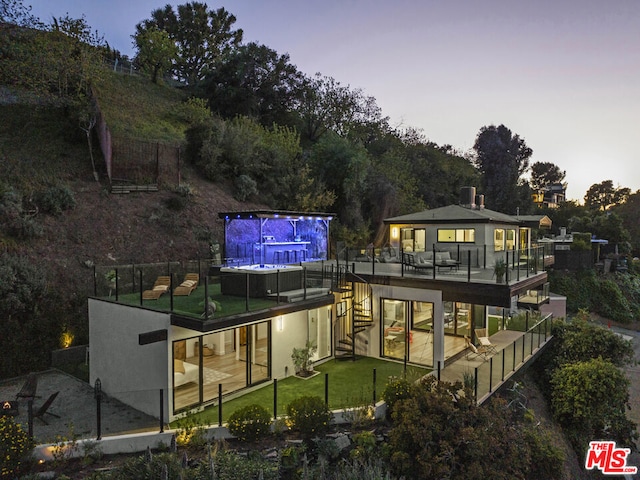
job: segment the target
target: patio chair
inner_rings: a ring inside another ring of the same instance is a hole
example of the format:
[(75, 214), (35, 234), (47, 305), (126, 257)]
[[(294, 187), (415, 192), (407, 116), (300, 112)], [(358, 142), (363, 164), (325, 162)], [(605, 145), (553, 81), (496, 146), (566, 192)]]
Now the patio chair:
[(169, 290), (171, 282), (171, 276), (158, 276), (152, 288), (153, 289), (143, 291), (143, 300), (156, 300), (165, 293)]
[(33, 373), (28, 375), (26, 380), (20, 390), (16, 395), (16, 400), (20, 400), (21, 398), (32, 399), (36, 397), (37, 384), (38, 382), (36, 374)]
[(479, 343), (482, 347), (486, 348), (488, 352), (493, 354), (497, 353), (495, 345), (491, 343), (490, 339), (487, 335), (485, 327), (481, 329), (475, 329), (474, 331)]
[(44, 423), (48, 425), (48, 422), (43, 418), (45, 414), (53, 416), (60, 419), (60, 416), (47, 411), (60, 392), (58, 391), (52, 394), (33, 415), (33, 419), (38, 418)]
[(187, 296), (191, 294), (198, 286), (199, 280), (199, 274), (195, 273), (187, 273), (183, 281), (179, 286), (175, 288), (173, 292), (174, 296)]
[(488, 360), (489, 351), (481, 345), (477, 346), (477, 347), (473, 344), (468, 336), (464, 336), (465, 342), (467, 348), (466, 357), (468, 361), (470, 359), (471, 355), (475, 355), (476, 358), (482, 356), (484, 361)]

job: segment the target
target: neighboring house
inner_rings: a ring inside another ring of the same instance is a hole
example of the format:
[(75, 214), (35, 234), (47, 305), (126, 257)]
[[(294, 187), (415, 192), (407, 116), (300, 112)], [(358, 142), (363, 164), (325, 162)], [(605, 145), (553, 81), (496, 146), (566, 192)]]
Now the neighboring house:
[[(190, 270), (200, 273), (198, 290), (185, 297), (169, 293), (154, 300), (144, 300), (156, 277), (136, 266), (122, 276), (121, 294), (107, 298), (105, 286), (89, 303), (91, 384), (99, 378), (104, 392), (151, 415), (171, 421), (181, 413), (215, 402), (221, 393), (227, 398), (269, 381), (294, 375), (291, 351), (311, 340), (318, 348), (313, 361), (336, 357), (361, 355), (417, 364), (445, 371), (469, 351), (465, 338), (476, 341), (475, 329), (484, 328), (496, 341), (516, 323), (511, 317), (522, 307), (531, 312), (548, 302), (549, 296), (543, 249), (532, 245), (530, 228), (518, 219), (468, 203), (387, 219), (391, 242), (380, 250), (369, 247), (370, 255), (351, 263), (328, 259), (330, 214), (265, 211), (221, 213), (225, 226), (225, 266), (209, 267), (208, 263), (167, 267), (179, 279)], [(433, 268), (420, 267), (414, 256), (432, 254)], [(504, 277), (496, 279), (495, 263), (505, 263)], [(202, 310), (193, 313), (193, 305), (201, 305)], [(218, 298), (219, 305), (204, 300)], [(553, 309), (562, 312), (562, 304)]]
[(562, 203), (566, 201), (566, 187), (560, 183), (548, 185), (542, 189), (532, 194), (532, 199), (535, 205), (539, 207), (556, 208)]

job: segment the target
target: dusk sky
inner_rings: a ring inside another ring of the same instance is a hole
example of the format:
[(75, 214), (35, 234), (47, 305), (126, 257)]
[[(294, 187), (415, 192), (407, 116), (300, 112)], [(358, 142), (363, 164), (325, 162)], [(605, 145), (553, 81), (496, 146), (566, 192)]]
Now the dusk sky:
[[(539, 0), (531, 3), (518, 0), (393, 0), (351, 0), (314, 2), (302, 0), (236, 0), (205, 3), (212, 9), (223, 7), (238, 18), (235, 27), (244, 29), (244, 42), (256, 41), (282, 54), (289, 53), (291, 63), (308, 76), (318, 72), (375, 98), (392, 125), (420, 128), (428, 139), (440, 145), (449, 144), (463, 152), (470, 150), (481, 127), (504, 124), (533, 150), (531, 161), (553, 162), (567, 172), (568, 198), (581, 201), (590, 185), (609, 179), (617, 186), (640, 190), (639, 146), (640, 132), (640, 0)], [(24, 5), (33, 5), (32, 13), (47, 23), (67, 13), (75, 19), (85, 15), (88, 24), (124, 55), (134, 56), (131, 37), (138, 22), (150, 17), (151, 11), (169, 3), (173, 5), (188, 3), (156, 0), (23, 0)]]

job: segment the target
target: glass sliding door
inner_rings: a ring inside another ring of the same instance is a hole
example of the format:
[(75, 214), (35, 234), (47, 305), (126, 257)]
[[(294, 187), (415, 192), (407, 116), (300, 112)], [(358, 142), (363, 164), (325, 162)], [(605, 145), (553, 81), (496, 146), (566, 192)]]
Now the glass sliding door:
[(383, 356), (399, 359), (404, 359), (407, 333), (406, 331), (407, 315), (407, 302), (396, 300), (382, 299), (382, 308), (383, 346)]
[(433, 316), (434, 308), (433, 303), (427, 302), (419, 302), (411, 302), (412, 306), (411, 313), (411, 328), (409, 332), (409, 361), (413, 363), (429, 366), (433, 366)]

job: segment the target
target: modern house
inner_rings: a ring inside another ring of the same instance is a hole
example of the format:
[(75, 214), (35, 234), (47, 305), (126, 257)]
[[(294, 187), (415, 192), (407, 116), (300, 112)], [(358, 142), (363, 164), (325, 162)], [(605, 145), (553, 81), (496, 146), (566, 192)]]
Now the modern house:
[[(121, 266), (116, 274), (115, 299), (101, 274), (95, 276), (100, 287), (89, 301), (91, 365), (90, 382), (99, 379), (104, 392), (147, 413), (170, 421), (181, 413), (236, 395), (270, 381), (295, 374), (291, 351), (309, 341), (318, 347), (313, 361), (343, 357), (369, 356), (430, 367), (444, 376), (462, 362), (471, 369), (468, 356), (480, 328), (496, 347), (491, 355), (502, 355), (503, 373), (506, 355), (513, 356), (513, 368), (547, 341), (547, 323), (539, 323), (528, 316), (549, 301), (544, 249), (533, 245), (530, 228), (516, 218), (483, 208), (481, 203), (470, 202), (384, 220), (391, 240), (383, 248), (363, 248), (358, 256), (348, 258), (341, 252), (329, 259), (329, 225), (333, 215), (275, 211), (227, 212), (219, 215), (225, 226), (224, 265), (211, 266), (208, 262), (159, 266)], [(156, 281), (162, 277), (172, 279), (166, 293), (152, 299)], [(488, 368), (494, 361), (487, 356), (473, 359), (475, 368)], [(179, 286), (189, 272), (198, 274), (198, 285)]]
[(539, 207), (558, 208), (560, 204), (566, 201), (566, 187), (561, 182), (548, 185), (539, 191), (532, 193), (532, 201)]

